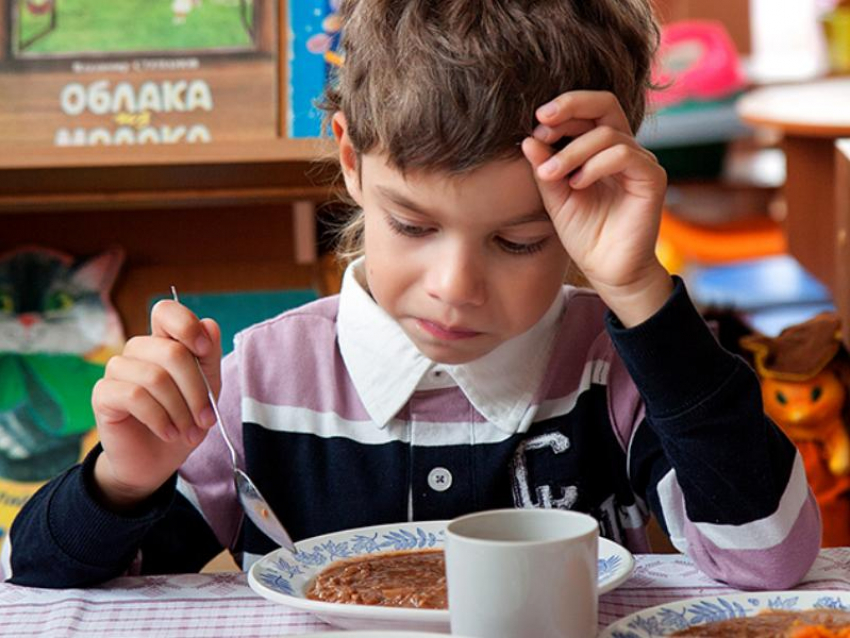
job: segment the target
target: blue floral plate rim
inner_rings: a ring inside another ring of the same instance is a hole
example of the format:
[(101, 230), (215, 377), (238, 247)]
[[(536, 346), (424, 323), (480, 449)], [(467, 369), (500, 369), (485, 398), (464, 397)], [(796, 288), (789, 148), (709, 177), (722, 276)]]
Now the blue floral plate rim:
[(715, 621), (752, 616), (764, 610), (778, 609), (798, 611), (821, 608), (850, 611), (850, 591), (832, 590), (786, 590), (782, 591), (748, 592), (693, 597), (658, 605), (631, 614), (612, 623), (600, 634), (599, 638), (662, 638), (682, 629)]
[[(307, 599), (305, 593), (314, 576), (322, 569), (334, 561), (384, 551), (443, 548), (445, 541), (445, 529), (447, 520), (380, 525), (346, 530), (303, 540), (296, 543), (296, 554), (280, 548), (258, 559), (249, 569), (248, 580), (250, 587), (258, 594), (270, 600), (310, 612), (332, 624), (352, 629), (389, 627), (400, 628), (444, 629), (448, 627), (449, 617), (447, 610), (398, 608), (332, 603)], [(607, 539), (599, 538), (599, 594), (607, 593), (629, 578), (634, 568), (634, 557), (627, 549)]]

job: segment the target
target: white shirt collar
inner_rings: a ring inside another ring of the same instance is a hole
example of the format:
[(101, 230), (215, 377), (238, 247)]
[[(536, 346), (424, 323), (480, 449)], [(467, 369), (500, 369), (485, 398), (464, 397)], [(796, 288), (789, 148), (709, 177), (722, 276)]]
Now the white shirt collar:
[(564, 296), (560, 294), (540, 320), (526, 332), (502, 344), (486, 355), (469, 363), (456, 365), (436, 364), (420, 352), (394, 319), (377, 304), (366, 290), (362, 257), (349, 265), (344, 275), (339, 304), (338, 335), (341, 354), (359, 396), (372, 420), (380, 427), (386, 426), (408, 401), (417, 388), (445, 386), (425, 379), (426, 374), (435, 368), (446, 371), (479, 413), (502, 430), (512, 433), (530, 423), (532, 402), (543, 378), (564, 304)]

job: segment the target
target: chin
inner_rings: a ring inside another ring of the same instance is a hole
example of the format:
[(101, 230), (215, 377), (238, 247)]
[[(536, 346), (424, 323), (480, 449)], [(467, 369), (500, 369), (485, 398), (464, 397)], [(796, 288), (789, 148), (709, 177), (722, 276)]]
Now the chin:
[(465, 352), (449, 347), (436, 347), (432, 345), (417, 345), (418, 349), (427, 357), (434, 362), (447, 365), (459, 365), (471, 362), (484, 356), (489, 353), (490, 349), (484, 350), (478, 350), (474, 352)]

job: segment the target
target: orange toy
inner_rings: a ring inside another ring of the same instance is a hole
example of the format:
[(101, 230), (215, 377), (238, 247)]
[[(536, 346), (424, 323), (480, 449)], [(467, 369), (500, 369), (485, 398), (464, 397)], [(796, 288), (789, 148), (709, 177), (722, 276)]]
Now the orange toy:
[(765, 411), (783, 430), (799, 449), (805, 465), (808, 481), (821, 509), (824, 530), (823, 547), (850, 545), (850, 438), (847, 427), (848, 400), (848, 356), (840, 341), (840, 321), (834, 313), (823, 313), (805, 323), (786, 329), (776, 339), (760, 335), (742, 338), (741, 345), (754, 353), (756, 370), (761, 378)]

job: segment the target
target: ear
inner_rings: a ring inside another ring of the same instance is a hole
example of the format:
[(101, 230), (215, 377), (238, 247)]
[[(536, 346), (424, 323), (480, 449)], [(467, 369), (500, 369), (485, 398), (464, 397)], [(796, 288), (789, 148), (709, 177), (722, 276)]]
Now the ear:
[(357, 204), (362, 208), (362, 194), (360, 172), (358, 168), (359, 158), (348, 134), (348, 125), (346, 117), (341, 111), (337, 111), (332, 118), (332, 130), (338, 145), (339, 159), (347, 191)]
[(87, 260), (76, 269), (73, 275), (74, 280), (79, 282), (91, 289), (98, 290), (105, 295), (109, 293), (124, 261), (125, 255), (124, 250), (118, 246), (112, 246), (104, 252)]
[(753, 353), (753, 364), (759, 377), (763, 379), (772, 375), (765, 365), (765, 360), (769, 355), (775, 339), (759, 333), (752, 334), (754, 335), (745, 336), (739, 339), (739, 344), (742, 349)]

